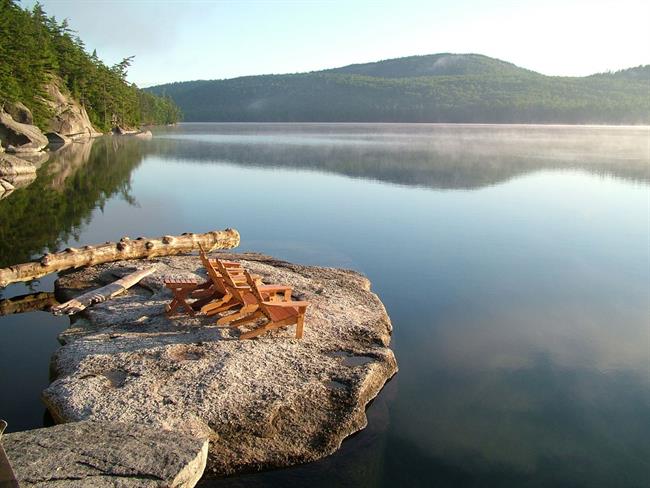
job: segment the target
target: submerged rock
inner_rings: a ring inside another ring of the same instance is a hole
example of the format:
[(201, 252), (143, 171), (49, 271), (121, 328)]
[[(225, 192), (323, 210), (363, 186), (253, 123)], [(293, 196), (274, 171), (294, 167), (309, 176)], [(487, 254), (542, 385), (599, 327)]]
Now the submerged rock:
[(0, 140), (5, 147), (7, 152), (20, 153), (38, 152), (45, 148), (49, 141), (37, 126), (21, 123), (14, 120), (12, 116), (0, 109)]
[(238, 340), (239, 330), (216, 327), (215, 318), (184, 315), (168, 319), (163, 310), (171, 296), (162, 283), (164, 275), (204, 275), (197, 256), (164, 257), (144, 262), (128, 261), (88, 268), (62, 276), (57, 283), (58, 300), (69, 298), (90, 287), (98, 287), (137, 267), (156, 266), (156, 272), (118, 298), (91, 307), (59, 337), (64, 345), (51, 360), (55, 381), (42, 393), (45, 403), (57, 422), (89, 420), (145, 425), (153, 429), (172, 429), (210, 440), (208, 468), (219, 475), (286, 466), (318, 459), (337, 450), (344, 438), (366, 426), (365, 408), (397, 370), (395, 357), (388, 347), (392, 328), (385, 310), (366, 278), (353, 271), (297, 265), (254, 254), (219, 254), (227, 259), (240, 259), (247, 269), (262, 276), (265, 282), (292, 285), (294, 299), (310, 301), (303, 340), (297, 340), (293, 326), (252, 340)]
[(189, 488), (194, 486), (202, 476), (206, 463), (208, 441), (195, 438), (179, 432), (152, 429), (137, 425), (95, 422), (76, 422), (52, 427), (3, 435), (3, 444), (21, 487), (51, 487), (61, 488), (85, 486), (102, 487), (168, 487)]

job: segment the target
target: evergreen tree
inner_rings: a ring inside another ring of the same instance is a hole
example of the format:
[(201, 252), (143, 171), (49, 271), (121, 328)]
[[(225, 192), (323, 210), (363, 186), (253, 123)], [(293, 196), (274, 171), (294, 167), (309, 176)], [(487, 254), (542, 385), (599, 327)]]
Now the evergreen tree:
[(36, 124), (44, 127), (51, 115), (46, 100), (45, 86), (59, 78), (62, 82), (61, 90), (67, 91), (85, 107), (93, 124), (102, 130), (108, 130), (114, 125), (136, 126), (144, 122), (154, 124), (177, 122), (180, 118), (180, 111), (169, 98), (146, 94), (126, 81), (128, 69), (133, 61), (133, 55), (110, 67), (102, 62), (95, 51), (90, 55), (86, 52), (84, 44), (65, 19), (59, 23), (54, 17), (48, 17), (42, 6), (37, 2), (31, 11), (20, 8), (14, 0), (0, 0), (0, 106), (6, 102), (21, 101), (32, 110)]

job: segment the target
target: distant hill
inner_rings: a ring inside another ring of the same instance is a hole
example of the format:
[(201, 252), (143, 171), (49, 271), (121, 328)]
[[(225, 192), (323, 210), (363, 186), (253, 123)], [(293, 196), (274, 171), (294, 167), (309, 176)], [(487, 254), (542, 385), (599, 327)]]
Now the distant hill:
[(439, 54), (406, 57), (361, 64), (355, 64), (343, 67), (322, 71), (326, 73), (338, 73), (387, 78), (405, 78), (427, 76), (453, 76), (476, 75), (522, 75), (533, 73), (508, 62), (477, 54), (462, 54), (443, 53)]
[(251, 76), (222, 80), (180, 82), (148, 88), (154, 94), (170, 96), (183, 112), (185, 121), (371, 122), (559, 123), (594, 123), (629, 124), (650, 123), (650, 66), (642, 66), (613, 73), (603, 73), (585, 77), (552, 77), (524, 69), (507, 62), (477, 54), (458, 54), (445, 53), (385, 60), (307, 73)]

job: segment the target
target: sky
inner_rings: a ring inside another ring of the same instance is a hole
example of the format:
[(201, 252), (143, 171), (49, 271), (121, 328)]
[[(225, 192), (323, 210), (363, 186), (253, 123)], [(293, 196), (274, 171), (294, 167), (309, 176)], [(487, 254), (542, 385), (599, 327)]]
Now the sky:
[[(89, 53), (94, 49), (109, 66), (128, 56), (135, 55), (128, 79), (142, 87), (177, 81), (230, 78), (247, 75), (303, 72), (405, 56), (447, 52), (485, 54), (549, 75), (580, 76), (650, 63), (650, 0), (585, 1), (581, 0), (512, 1), (450, 0), (184, 0), (40, 0), (46, 11), (60, 20), (66, 18), (85, 43)], [(36, 0), (24, 0), (19, 4), (30, 9)]]

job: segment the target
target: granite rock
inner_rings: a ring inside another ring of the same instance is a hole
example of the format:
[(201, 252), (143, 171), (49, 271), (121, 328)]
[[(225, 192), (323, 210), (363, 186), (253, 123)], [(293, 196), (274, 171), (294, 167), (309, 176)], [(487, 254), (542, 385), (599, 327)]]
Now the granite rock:
[(189, 488), (195, 486), (205, 470), (208, 446), (208, 439), (198, 439), (180, 432), (168, 431), (137, 425), (86, 421), (69, 423), (57, 426), (3, 435), (3, 445), (21, 487), (68, 488), (89, 486), (98, 487), (146, 488), (163, 487)]
[(388, 347), (392, 329), (382, 302), (370, 289), (369, 280), (354, 271), (296, 265), (260, 255), (219, 253), (222, 258), (239, 259), (248, 270), (262, 276), (265, 282), (292, 285), (294, 300), (309, 300), (303, 340), (295, 339), (294, 326), (251, 340), (237, 340), (241, 329), (217, 328), (214, 317), (180, 315), (169, 320), (163, 310), (171, 296), (162, 283), (165, 275), (204, 276), (198, 256), (163, 257), (152, 260), (119, 262), (80, 270), (61, 276), (55, 289), (59, 300), (65, 300), (92, 287), (98, 287), (138, 268), (155, 265), (157, 271), (119, 297), (88, 309), (59, 338), (64, 345), (52, 358), (53, 383), (42, 393), (46, 405), (57, 422), (92, 420), (182, 431), (198, 438), (210, 438), (208, 470), (219, 475), (287, 466), (319, 459), (337, 450), (344, 438), (366, 426), (365, 408), (397, 370), (396, 358)]

